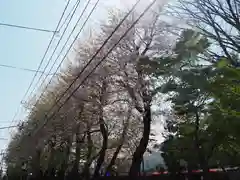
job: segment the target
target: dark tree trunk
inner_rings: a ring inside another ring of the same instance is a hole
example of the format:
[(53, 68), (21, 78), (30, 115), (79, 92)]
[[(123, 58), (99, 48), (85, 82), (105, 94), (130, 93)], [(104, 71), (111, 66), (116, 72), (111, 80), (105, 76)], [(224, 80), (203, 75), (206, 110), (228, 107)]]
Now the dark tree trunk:
[(115, 162), (119, 153), (121, 149), (123, 144), (121, 143), (117, 148), (113, 155), (113, 156), (109, 164), (106, 169), (105, 175), (107, 175), (107, 172), (112, 172), (112, 168), (115, 164)]
[(92, 157), (93, 142), (91, 136), (90, 127), (88, 127), (87, 136), (87, 144), (88, 148), (87, 153), (87, 161), (84, 165), (83, 172), (82, 174), (85, 179), (88, 180), (90, 177), (89, 169), (91, 165), (92, 161), (91, 155)]
[[(75, 176), (77, 176), (79, 172), (79, 168), (80, 156), (81, 145), (84, 141), (85, 137), (86, 134), (85, 133), (81, 139), (80, 134), (80, 123), (78, 123), (76, 129), (76, 146), (75, 155), (75, 159), (71, 173)], [(80, 108), (79, 118), (81, 121), (82, 116), (83, 108), (84, 110), (84, 105), (82, 104), (81, 103)]]
[(33, 177), (37, 178), (41, 176), (41, 169), (40, 164), (41, 150), (37, 148), (36, 151), (36, 156), (33, 160), (32, 165), (32, 169)]
[(70, 153), (71, 143), (70, 137), (67, 141), (67, 145), (65, 150), (66, 156), (64, 159), (64, 160), (61, 165), (60, 172), (59, 170), (58, 176), (60, 179), (64, 179), (66, 170), (67, 170), (69, 157)]
[(48, 163), (48, 167), (46, 173), (45, 173), (47, 177), (53, 177), (55, 176), (55, 172), (56, 168), (54, 162), (54, 160), (55, 156), (54, 158), (55, 151), (54, 147), (56, 146), (56, 136), (54, 136), (56, 135), (52, 136), (52, 140), (50, 140), (50, 157)]
[(103, 118), (103, 108), (105, 104), (105, 97), (104, 97), (106, 92), (107, 84), (104, 80), (102, 86), (101, 90), (100, 101), (99, 116), (99, 120), (100, 130), (103, 140), (101, 149), (99, 155), (98, 160), (97, 158), (97, 163), (94, 171), (93, 178), (95, 178), (99, 177), (99, 172), (104, 161), (107, 148), (108, 144), (108, 131)]
[(135, 151), (133, 155), (132, 162), (132, 164), (130, 168), (129, 175), (130, 176), (136, 176), (139, 174), (140, 170), (141, 163), (143, 159), (143, 155), (145, 152), (146, 151), (149, 139), (150, 132), (151, 126), (151, 108), (150, 103), (148, 104), (146, 104), (144, 110), (143, 122), (144, 126), (143, 134), (139, 144)]
[[(97, 160), (97, 163), (94, 171), (93, 178), (95, 178), (99, 177), (100, 173), (99, 175), (99, 172), (104, 161), (107, 148), (108, 140), (108, 135), (107, 130), (106, 128), (103, 120), (100, 120), (103, 122), (101, 123), (100, 124), (100, 130), (103, 138), (102, 147), (100, 151), (99, 156)], [(103, 118), (99, 118), (101, 119)]]
[(75, 159), (73, 167), (72, 172), (77, 174), (79, 169), (80, 154), (81, 146), (81, 139), (79, 133), (80, 127), (79, 123), (77, 127), (76, 138), (76, 146), (75, 155)]
[(115, 162), (120, 151), (122, 147), (125, 140), (125, 138), (128, 126), (129, 120), (131, 115), (131, 111), (130, 109), (127, 121), (127, 123), (124, 123), (123, 131), (122, 134), (120, 142), (115, 152), (114, 153), (112, 158), (109, 164), (106, 169), (105, 176), (107, 172), (111, 172), (112, 170), (112, 166), (116, 165), (115, 164)]
[(72, 169), (71, 174), (75, 177), (79, 176), (79, 170), (80, 154), (81, 146), (85, 139), (86, 134), (85, 133), (81, 139), (78, 133), (78, 138), (76, 140), (76, 144), (75, 157), (76, 155), (75, 159), (76, 158), (74, 162), (73, 168)]

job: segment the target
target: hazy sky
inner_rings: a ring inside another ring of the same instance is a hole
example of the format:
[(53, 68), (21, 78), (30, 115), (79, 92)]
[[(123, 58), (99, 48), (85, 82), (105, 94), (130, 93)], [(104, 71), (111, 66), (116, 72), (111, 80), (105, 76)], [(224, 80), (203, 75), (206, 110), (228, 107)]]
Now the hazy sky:
[[(12, 28), (0, 26), (0, 52), (1, 56), (0, 60), (0, 64), (8, 65), (32, 69), (37, 69), (37, 68), (46, 49), (52, 35), (51, 33), (41, 32)], [(6, 0), (4, 1), (0, 1), (0, 22), (47, 29), (54, 30), (67, 1), (68, 0)], [(15, 123), (11, 123), (14, 115), (21, 106), (20, 102), (30, 83), (34, 73), (25, 71), (0, 67), (0, 80), (1, 84), (0, 93), (0, 113), (1, 111), (0, 127), (12, 125), (16, 125), (17, 122), (24, 117), (24, 108), (21, 108), (15, 119)], [(104, 19), (108, 8), (114, 7), (125, 8), (134, 3), (136, 0), (100, 0), (100, 3), (94, 14), (89, 22), (88, 27), (97, 27), (100, 19)], [(9, 138), (9, 129), (4, 130), (0, 130), (0, 150), (6, 148), (8, 141), (1, 140), (1, 138)], [(70, 27), (75, 23), (83, 8), (87, 0), (81, 0), (81, 5), (76, 14)], [(44, 62), (41, 69), (43, 69), (47, 62), (59, 37), (56, 37), (50, 52)], [(151, 0), (143, 0), (141, 6), (142, 9)], [(76, 1), (76, 0), (71, 0), (69, 11)], [(91, 8), (96, 0), (92, 0), (91, 6), (88, 8), (91, 9)], [(50, 64), (51, 66), (56, 57), (55, 55)], [(67, 37), (70, 32), (69, 30), (64, 37)], [(56, 53), (57, 54), (61, 48), (62, 43)], [(74, 36), (69, 40), (72, 42)], [(78, 28), (80, 30), (81, 23)], [(61, 57), (58, 62), (60, 62), (62, 55)], [(63, 38), (64, 41), (67, 38)], [(83, 23), (84, 20), (80, 21)], [(37, 80), (39, 76), (35, 79)]]

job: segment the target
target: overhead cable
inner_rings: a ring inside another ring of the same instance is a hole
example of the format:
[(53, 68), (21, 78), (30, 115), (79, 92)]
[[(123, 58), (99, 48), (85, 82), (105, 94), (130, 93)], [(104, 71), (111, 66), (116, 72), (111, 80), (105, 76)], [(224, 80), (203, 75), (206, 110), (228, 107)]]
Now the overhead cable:
[[(44, 68), (43, 72), (45, 72), (51, 61), (56, 51), (59, 46), (61, 41), (65, 34), (74, 15), (75, 14), (78, 7), (80, 3), (80, 0), (78, 0), (74, 7), (75, 7), (67, 24), (60, 38), (49, 59), (47, 63)], [(54, 66), (57, 62), (57, 61), (67, 44), (70, 38), (78, 24), (82, 17), (85, 11), (89, 4), (90, 0), (89, 0), (83, 11), (78, 20), (73, 29), (69, 35), (59, 54), (53, 63), (47, 74), (50, 74)], [(37, 87), (37, 86), (40, 81), (42, 77), (42, 74), (38, 79), (33, 89), (30, 93), (29, 95), (31, 98), (31, 96)], [(47, 78), (46, 75), (40, 86), (41, 87), (44, 83), (46, 80)], [(57, 75), (55, 74), (57, 73), (52, 73), (53, 76)], [(46, 89), (45, 87), (44, 91)]]
[[(120, 27), (127, 18), (134, 10), (138, 4), (139, 4), (141, 0), (138, 0), (134, 5), (132, 8), (124, 17), (111, 33), (108, 37), (103, 43), (100, 48), (96, 51), (92, 57), (88, 62), (83, 68), (73, 81), (63, 93), (60, 97), (60, 98), (57, 99), (55, 105), (60, 101), (63, 96), (67, 93), (76, 81), (82, 74), (85, 70), (90, 64), (97, 56), (98, 54), (108, 42), (114, 34)], [(48, 111), (51, 111), (54, 106), (52, 106), (52, 108)]]
[[(143, 12), (134, 22), (128, 29), (121, 37), (112, 47), (97, 64), (83, 80), (73, 91), (70, 95), (64, 102), (61, 106), (59, 106), (57, 111), (51, 115), (49, 119), (51, 119), (63, 106), (71, 97), (80, 87), (97, 68), (108, 56), (113, 50), (120, 42), (130, 31), (138, 22), (145, 14), (156, 2), (158, 0), (155, 0), (151, 2)], [(74, 84), (76, 81), (80, 76), (79, 74), (77, 77), (77, 79), (76, 77), (69, 87)], [(61, 99), (64, 95), (63, 95), (59, 98)], [(71, 88), (68, 88), (68, 89), (69, 90)], [(57, 101), (55, 104), (56, 105)]]
[[(55, 36), (55, 34), (53, 34), (45, 52), (38, 66), (37, 71), (39, 71), (46, 56), (49, 50)], [(68, 1), (62, 13), (57, 25), (56, 30), (57, 31), (63, 18), (71, 0), (68, 0)], [(23, 97), (23, 101), (24, 100), (30, 89), (37, 75), (37, 74), (36, 72), (28, 88)]]
[[(53, 78), (56, 74), (57, 72), (60, 68), (62, 64), (72, 47), (77, 39), (84, 28), (86, 24), (89, 20), (89, 19), (96, 8), (99, 2), (99, 0), (95, 3), (95, 4), (88, 16), (83, 24), (81, 28), (77, 34), (74, 39), (64, 56), (56, 69), (51, 78), (40, 95), (36, 103), (37, 104), (46, 90), (53, 80)], [(75, 30), (82, 17), (88, 6), (91, 0), (89, 0), (80, 16), (77, 22), (71, 33), (67, 39), (60, 52), (54, 62), (54, 63), (50, 69), (49, 72), (50, 73), (58, 59), (61, 55), (61, 54), (66, 46), (68, 42), (71, 37), (71, 35)], [(40, 86), (42, 86), (46, 79), (46, 76), (45, 78), (42, 82)]]
[(51, 74), (46, 74), (42, 71), (32, 70), (34, 69), (23, 68), (15, 66), (3, 64), (0, 64), (0, 67), (8, 68), (20, 70), (31, 72), (35, 72), (40, 74), (47, 75), (48, 76), (49, 75), (53, 75)]
[[(108, 52), (100, 61), (97, 65), (84, 79), (81, 84), (80, 83), (77, 87), (64, 102), (51, 116), (46, 118), (45, 122), (36, 130), (34, 134), (38, 132), (38, 130), (42, 128), (49, 120), (50, 119), (54, 117), (55, 115), (63, 106), (71, 97), (77, 90), (95, 70), (101, 63), (101, 62), (107, 58), (107, 57), (112, 51), (119, 43), (128, 33), (137, 23), (144, 15), (153, 5), (156, 1), (156, 0), (149, 5), (139, 17), (138, 19), (134, 21), (134, 22), (131, 26), (121, 37), (118, 41)], [(125, 16), (112, 32), (108, 38), (106, 39), (102, 45), (92, 57), (90, 60), (83, 69), (68, 87), (63, 93), (56, 101), (55, 103), (50, 109), (47, 114), (49, 114), (54, 107), (64, 96), (67, 92), (73, 85), (87, 67), (95, 58), (97, 55), (106, 44), (113, 35), (120, 27), (127, 18), (134, 10), (141, 0), (138, 0), (128, 13)]]
[(59, 32), (55, 30), (56, 31), (50, 30), (37, 28), (24, 26), (12, 24), (2, 23), (0, 23), (0, 26), (10, 27), (15, 28), (25, 29), (30, 30), (43, 32), (54, 33), (54, 34)]
[(59, 27), (58, 31), (62, 31), (60, 30), (62, 29), (64, 25), (67, 21), (76, 7), (77, 5), (78, 7), (78, 3), (79, 4), (81, 0), (77, 0), (76, 2), (66, 17), (63, 21), (61, 26)]
[(4, 129), (15, 128), (20, 126), (18, 125), (13, 125), (15, 126), (10, 126), (0, 127), (0, 130)]
[[(49, 50), (55, 36), (55, 33), (54, 33), (51, 38), (51, 39), (43, 56), (40, 62), (36, 71), (38, 71), (39, 71), (46, 56)], [(57, 31), (62, 20), (68, 7), (71, 0), (68, 0), (67, 4), (66, 4), (64, 9), (59, 20), (56, 28), (55, 31)], [(30, 83), (30, 84), (27, 89), (21, 101), (19, 101), (21, 102), (19, 103), (23, 102), (29, 91), (32, 86), (33, 83), (38, 73), (36, 72), (35, 73)], [(15, 118), (20, 110), (21, 105), (21, 103), (20, 106), (19, 106), (17, 111), (14, 115), (13, 120), (12, 118), (11, 125), (14, 122)]]

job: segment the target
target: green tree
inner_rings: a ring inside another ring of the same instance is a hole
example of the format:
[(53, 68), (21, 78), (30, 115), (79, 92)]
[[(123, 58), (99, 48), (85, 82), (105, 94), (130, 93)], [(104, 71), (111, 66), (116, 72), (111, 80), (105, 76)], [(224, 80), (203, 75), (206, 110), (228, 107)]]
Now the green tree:
[[(195, 168), (199, 166), (204, 170), (206, 179), (209, 166), (216, 166), (219, 162), (224, 165), (224, 161), (223, 146), (229, 141), (234, 141), (236, 149), (237, 142), (232, 139), (238, 135), (234, 134), (238, 115), (237, 105), (239, 101), (239, 94), (235, 92), (239, 85), (232, 82), (237, 82), (238, 76), (238, 69), (222, 60), (212, 65), (212, 59), (208, 59), (208, 64), (203, 65), (204, 61), (201, 58), (210, 46), (210, 44), (207, 39), (198, 33), (191, 30), (188, 30), (183, 32), (174, 50), (174, 55), (166, 58), (157, 58), (154, 63), (149, 63), (150, 69), (157, 77), (162, 76), (167, 76), (169, 80), (167, 84), (163, 84), (159, 89), (162, 93), (169, 93), (169, 100), (171, 101), (173, 110), (172, 111), (173, 120), (167, 122), (166, 129), (170, 134), (163, 146), (164, 156), (167, 163), (170, 169), (176, 169), (179, 165), (181, 159), (185, 160), (191, 168)], [(197, 154), (191, 154), (194, 150)], [(214, 155), (218, 153), (218, 158)], [(233, 88), (234, 84), (237, 88)], [(225, 125), (227, 121), (228, 126)], [(228, 146), (225, 147), (230, 150)], [(219, 160), (219, 154), (221, 157)]]

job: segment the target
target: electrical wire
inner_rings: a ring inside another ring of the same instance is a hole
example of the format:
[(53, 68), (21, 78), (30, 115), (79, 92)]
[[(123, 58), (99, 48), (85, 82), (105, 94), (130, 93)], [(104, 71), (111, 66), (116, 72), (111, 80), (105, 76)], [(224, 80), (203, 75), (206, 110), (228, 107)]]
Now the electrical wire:
[(0, 130), (4, 129), (15, 128), (20, 126), (18, 125), (11, 125), (13, 126), (0, 127)]
[[(55, 35), (54, 33), (50, 41), (44, 54), (41, 60), (39, 65), (38, 66), (37, 71), (39, 71), (46, 56), (49, 50), (55, 36)], [(59, 27), (65, 13), (68, 7), (71, 0), (68, 0), (68, 1), (64, 9), (59, 21), (58, 22), (56, 29), (57, 32), (58, 28)], [(27, 90), (22, 99), (24, 100), (30, 89), (37, 75), (37, 74), (36, 72), (28, 88), (27, 89)]]
[[(118, 43), (115, 43), (101, 60), (97, 64), (83, 80), (74, 90), (70, 95), (58, 109), (57, 112), (63, 107), (63, 106), (71, 97), (88, 78), (97, 68), (108, 56), (113, 50), (120, 42), (129, 32), (138, 22), (145, 14), (155, 3), (158, 0), (154, 0), (154, 2), (153, 0), (149, 6), (147, 6), (147, 7), (144, 11), (134, 22), (128, 29), (121, 37), (117, 42)], [(77, 76), (77, 77), (72, 84), (74, 84), (76, 81), (80, 76)], [(52, 117), (55, 115), (53, 114), (51, 117)], [(61, 96), (62, 97), (65, 95)]]
[[(35, 71), (39, 71), (44, 60), (49, 50), (55, 36), (55, 33), (54, 33), (51, 38), (51, 39), (43, 56), (38, 66), (37, 70)], [(63, 11), (59, 20), (56, 28), (55, 31), (57, 31), (63, 18), (66, 11), (68, 7), (71, 0), (68, 0), (68, 1)], [(27, 89), (21, 101), (20, 102), (20, 103), (23, 102), (31, 87), (38, 73), (36, 72), (35, 73), (33, 78), (30, 83), (30, 84)], [(20, 110), (21, 104), (14, 116), (11, 122), (11, 124), (14, 122), (15, 118)]]
[[(39, 71), (46, 56), (49, 50), (55, 36), (55, 35), (54, 33), (50, 41), (44, 54), (37, 69), (37, 71)], [(56, 29), (56, 31), (57, 31), (63, 18), (63, 16), (64, 16), (67, 9), (71, 0), (68, 0), (68, 1), (64, 9), (59, 21), (58, 22)], [(37, 75), (37, 74), (36, 72), (28, 88), (27, 89), (27, 90), (22, 99), (24, 100), (30, 89)]]
[[(43, 72), (45, 72), (51, 61), (56, 51), (59, 46), (61, 41), (65, 34), (74, 15), (75, 14), (78, 7), (80, 3), (80, 0), (78, 0), (74, 9), (70, 18), (70, 19), (67, 24), (56, 46), (45, 67), (44, 68)], [(83, 12), (80, 16), (72, 31), (71, 32), (68, 37), (67, 40), (63, 46), (59, 54), (61, 54), (64, 49), (64, 48), (67, 44), (70, 38), (82, 17), (86, 9), (86, 8), (89, 4), (90, 0), (89, 0)], [(31, 97), (31, 96), (35, 90), (42, 77), (42, 74), (38, 79), (32, 91), (30, 92), (29, 97)], [(48, 73), (50, 74), (59, 57), (61, 56), (59, 55), (58, 55), (48, 72), (47, 75)], [(40, 86), (41, 87), (44, 83), (46, 80), (47, 78), (46, 75)], [(52, 73), (53, 75), (54, 77), (56, 73)], [(45, 89), (44, 90), (45, 92)]]
[(30, 30), (43, 32), (54, 33), (54, 34), (59, 32), (55, 30), (56, 31), (51, 30), (36, 28), (30, 27), (18, 25), (5, 23), (0, 23), (0, 26), (10, 27), (13, 28), (17, 28)]
[[(74, 90), (70, 95), (64, 102), (51, 116), (46, 118), (45, 122), (36, 130), (34, 134), (36, 134), (40, 128), (41, 129), (49, 120), (49, 119), (53, 118), (55, 115), (71, 97), (78, 89), (87, 79), (95, 70), (108, 56), (113, 50), (120, 42), (129, 32), (138, 22), (146, 13), (156, 2), (158, 0), (155, 0), (151, 2), (147, 7), (128, 29), (121, 37), (112, 47), (107, 53), (100, 61), (92, 70), (84, 79)], [(56, 105), (76, 81), (79, 78), (83, 71), (82, 70), (70, 85), (67, 89), (62, 95), (50, 109), (47, 114), (52, 110), (55, 105)], [(106, 40), (106, 43), (104, 42), (97, 52), (91, 59), (91, 60), (95, 58), (98, 53), (108, 41), (121, 25), (124, 21), (124, 20), (120, 22), (111, 34)], [(140, 1), (140, 0), (136, 2), (136, 3), (126, 16), (123, 18), (127, 18), (135, 8), (135, 7)], [(89, 63), (84, 67), (89, 66), (90, 63)]]
[[(51, 81), (55, 75), (56, 75), (57, 71), (60, 67), (60, 66), (68, 53), (76, 40), (85, 26), (90, 17), (97, 6), (100, 0), (98, 0), (95, 4), (88, 16), (84, 23), (83, 24), (80, 31), (78, 33), (70, 47), (62, 60), (54, 74), (52, 76)], [(83, 11), (80, 16), (80, 17), (77, 22), (71, 33), (72, 34), (76, 28), (77, 26), (77, 25), (81, 19), (81, 18), (86, 10), (91, 0), (89, 0)], [(62, 48), (62, 49), (54, 63), (50, 69), (49, 74), (51, 71), (51, 70), (54, 66), (54, 65), (59, 57), (60, 57), (61, 53), (64, 49), (65, 48)], [(68, 40), (70, 39), (71, 35), (70, 35), (67, 40), (63, 47), (67, 46), (66, 45)], [(41, 97), (43, 94), (45, 89), (47, 89), (47, 87), (50, 83), (45, 87), (45, 88), (40, 96)], [(39, 97), (36, 103), (36, 105), (39, 101), (40, 99)], [(41, 86), (43, 84), (42, 82)], [(24, 100), (20, 101), (23, 102), (23, 101)], [(16, 113), (15, 116), (16, 118)]]
[[(43, 95), (46, 90), (53, 80), (53, 78), (56, 74), (57, 72), (60, 68), (62, 64), (72, 47), (77, 39), (84, 28), (89, 19), (96, 8), (99, 2), (99, 0), (95, 3), (95, 4), (85, 21), (82, 26), (78, 33), (65, 54), (60, 63), (53, 74), (50, 80), (47, 84), (42, 92), (39, 97), (36, 103), (34, 104), (37, 104)], [(50, 73), (57, 61), (63, 51), (69, 40), (71, 36), (71, 35), (75, 30), (77, 26), (77, 25), (81, 19), (89, 4), (91, 0), (89, 0), (80, 16), (77, 22), (66, 42), (63, 46), (59, 54), (55, 60), (52, 66), (49, 71), (49, 73)], [(45, 77), (45, 78), (42, 82), (40, 86), (42, 86), (45, 81), (47, 77)]]
[(47, 74), (42, 71), (32, 70), (34, 69), (23, 68), (15, 66), (3, 64), (0, 64), (0, 67), (6, 68), (10, 68), (20, 70), (31, 72), (34, 72), (42, 74), (47, 76), (52, 75), (54, 74)]
[(79, 2), (80, 1), (82, 0), (77, 0), (76, 2), (66, 17), (62, 24), (59, 28), (58, 31), (62, 31), (61, 30), (68, 19), (71, 15), (75, 8)]
[[(120, 27), (127, 18), (134, 10), (138, 4), (139, 4), (141, 0), (138, 0), (131, 9), (124, 17), (120, 22), (115, 28), (105, 41), (103, 43), (100, 48), (99, 48), (88, 62), (84, 67), (73, 81), (68, 88), (64, 91), (62, 96), (59, 96), (61, 97), (57, 99), (55, 104), (57, 104), (65, 94), (66, 94), (76, 81), (81, 75), (84, 71), (96, 57), (98, 54), (103, 48), (107, 43), (113, 35)], [(54, 106), (48, 110), (51, 111)]]

